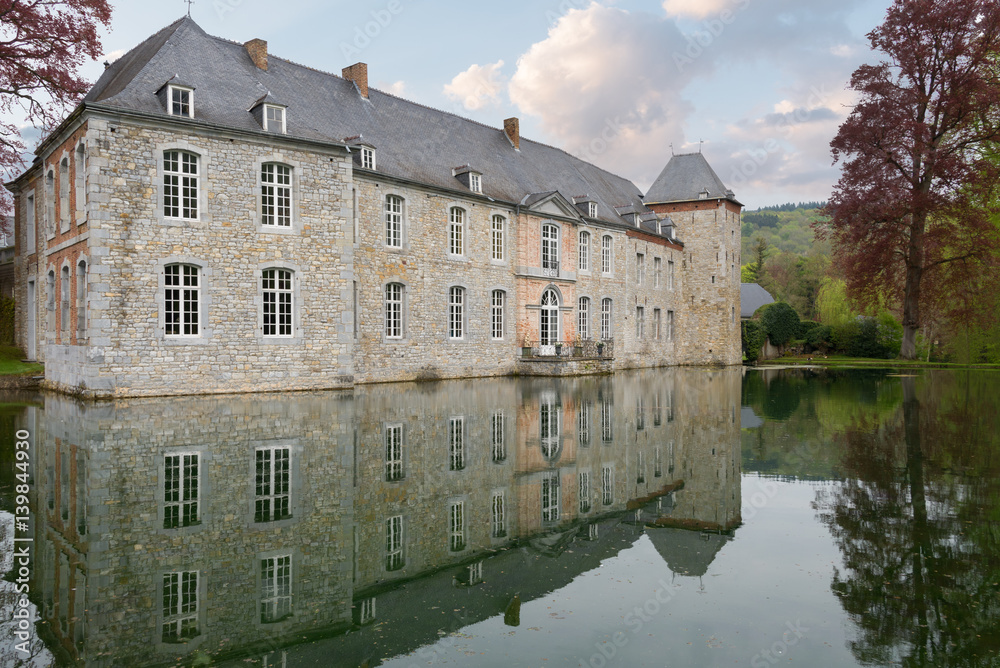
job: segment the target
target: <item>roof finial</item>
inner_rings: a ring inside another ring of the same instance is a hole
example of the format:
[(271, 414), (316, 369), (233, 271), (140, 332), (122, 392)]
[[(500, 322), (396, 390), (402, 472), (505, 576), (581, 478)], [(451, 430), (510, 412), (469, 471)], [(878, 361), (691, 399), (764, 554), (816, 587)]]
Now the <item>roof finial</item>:
[(671, 156), (674, 156), (674, 150), (673, 143), (670, 143)]
[(699, 153), (702, 153), (702, 147), (704, 143), (704, 142), (701, 138), (699, 141)]
[(188, 5), (188, 10), (187, 15), (190, 19), (191, 15), (191, 5), (194, 4), (195, 0), (182, 0), (185, 1)]

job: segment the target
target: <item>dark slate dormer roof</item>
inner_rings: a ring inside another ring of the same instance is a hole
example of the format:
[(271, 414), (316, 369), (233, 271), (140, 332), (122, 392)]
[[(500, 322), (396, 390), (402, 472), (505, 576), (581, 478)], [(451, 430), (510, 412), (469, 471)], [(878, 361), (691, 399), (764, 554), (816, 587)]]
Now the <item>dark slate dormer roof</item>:
[(763, 288), (759, 284), (753, 283), (741, 283), (740, 298), (741, 296), (741, 318), (751, 318), (756, 311), (763, 305), (774, 303), (774, 298)]
[[(726, 187), (701, 153), (692, 153), (674, 155), (655, 181), (644, 198), (645, 204), (680, 202), (702, 199), (735, 199), (734, 193)], [(704, 192), (708, 197), (701, 197)]]
[(558, 149), (522, 137), (519, 151), (514, 151), (502, 127), (491, 127), (369, 88), (369, 100), (359, 96), (353, 81), (269, 55), (267, 71), (256, 67), (242, 44), (207, 35), (191, 18), (185, 16), (141, 43), (106, 70), (85, 99), (86, 103), (156, 115), (167, 115), (154, 93), (165, 81), (175, 76), (197, 88), (193, 120), (250, 132), (265, 132), (247, 110), (268, 94), (290, 108), (286, 118), (286, 136), (341, 144), (344, 137), (361, 135), (379, 148), (379, 173), (459, 192), (452, 170), (456, 165), (471, 164), (484, 170), (484, 195), (506, 202), (520, 202), (526, 194), (557, 190), (568, 202), (578, 193), (589, 193), (598, 204), (601, 218), (624, 225), (631, 222), (614, 214), (614, 206), (632, 205), (645, 212), (639, 189), (632, 183)]

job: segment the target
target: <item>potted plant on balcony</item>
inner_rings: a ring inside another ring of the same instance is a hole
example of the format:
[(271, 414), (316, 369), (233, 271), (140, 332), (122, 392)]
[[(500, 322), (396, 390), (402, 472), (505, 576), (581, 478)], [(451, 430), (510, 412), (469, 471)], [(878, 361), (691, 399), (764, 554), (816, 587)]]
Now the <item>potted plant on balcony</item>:
[(555, 345), (555, 352), (557, 357), (562, 355), (561, 354), (563, 344), (561, 341), (557, 341), (554, 345)]
[(582, 357), (584, 349), (583, 342), (582, 338), (578, 335), (574, 342), (573, 357)]
[(603, 341), (599, 341), (596, 345), (597, 353), (598, 357), (603, 357), (603, 353), (604, 347), (605, 345)]

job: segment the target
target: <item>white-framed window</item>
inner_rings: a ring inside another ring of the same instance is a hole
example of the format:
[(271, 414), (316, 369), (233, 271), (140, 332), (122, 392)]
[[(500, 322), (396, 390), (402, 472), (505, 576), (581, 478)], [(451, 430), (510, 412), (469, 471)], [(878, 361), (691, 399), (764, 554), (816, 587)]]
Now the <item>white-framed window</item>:
[(285, 445), (275, 447), (263, 447), (255, 449), (255, 478), (254, 521), (259, 523), (287, 519), (291, 517), (291, 449)]
[(388, 518), (385, 523), (386, 535), (386, 546), (385, 569), (388, 571), (396, 571), (404, 567), (403, 542), (403, 517), (399, 515)]
[(557, 473), (553, 473), (545, 476), (542, 481), (541, 500), (542, 518), (543, 522), (554, 522), (560, 520), (560, 481)]
[(87, 264), (85, 260), (80, 260), (77, 265), (76, 280), (76, 322), (77, 344), (83, 342), (86, 336), (88, 316), (87, 311)]
[(36, 221), (35, 198), (34, 191), (25, 196), (24, 202), (25, 210), (26, 251), (26, 254), (31, 254), (35, 252), (36, 246)]
[(597, 203), (593, 202), (588, 202), (588, 213), (591, 218), (595, 218), (597, 215)]
[(464, 500), (451, 503), (449, 511), (450, 525), (450, 535), (449, 546), (451, 551), (455, 552), (463, 550), (466, 544), (465, 535), (465, 531)]
[(465, 211), (458, 207), (451, 207), (449, 211), (448, 242), (448, 251), (450, 255), (456, 256), (460, 256), (464, 255), (464, 241)]
[(612, 339), (613, 330), (612, 327), (612, 312), (613, 304), (611, 298), (603, 298), (601, 305), (601, 340), (608, 340)]
[(585, 296), (578, 299), (578, 324), (577, 322), (578, 336), (583, 340), (590, 340), (590, 298)]
[(661, 309), (655, 308), (653, 311), (653, 340), (661, 340)]
[(581, 271), (589, 271), (590, 259), (590, 244), (591, 234), (587, 231), (582, 231), (579, 233), (578, 244), (578, 269)]
[(55, 174), (54, 169), (49, 169), (45, 177), (44, 196), (44, 216), (45, 234), (47, 238), (54, 236), (55, 232)]
[(577, 419), (577, 424), (578, 440), (581, 446), (586, 446), (590, 444), (591, 437), (590, 433), (591, 427), (591, 404), (588, 402), (584, 402), (579, 405), (579, 409)]
[(667, 315), (667, 329), (666, 333), (668, 341), (674, 341), (674, 313), (672, 310), (668, 310)]
[(385, 246), (392, 248), (402, 248), (403, 198), (396, 195), (387, 195), (385, 201)]
[(491, 502), (492, 528), (492, 536), (495, 538), (501, 538), (507, 536), (505, 518), (505, 498), (503, 492), (498, 492), (493, 494)]
[(262, 305), (263, 311), (262, 315), (263, 331), (264, 336), (281, 337), (293, 337), (293, 311), (294, 307), (293, 276), (291, 271), (284, 269), (267, 269), (262, 272)]
[(46, 331), (51, 332), (55, 332), (55, 319), (56, 279), (54, 270), (49, 270), (46, 277), (46, 309), (47, 313), (46, 322)]
[(199, 156), (190, 152), (178, 150), (166, 150), (163, 156), (163, 215), (167, 218), (194, 220), (199, 218)]
[(560, 407), (553, 396), (542, 397), (540, 404), (540, 444), (543, 457), (549, 461), (556, 459), (561, 449), (561, 414)]
[(641, 253), (636, 253), (636, 283), (641, 286), (644, 282), (645, 268), (645, 254)]
[(578, 474), (578, 488), (579, 512), (582, 514), (588, 513), (591, 509), (590, 475), (589, 471), (585, 471)]
[(69, 229), (70, 219), (70, 166), (69, 157), (63, 157), (59, 164), (59, 209), (60, 231), (64, 232)]
[(388, 283), (385, 288), (385, 334), (386, 338), (397, 339), (403, 338), (404, 333), (403, 320), (403, 311), (405, 290), (403, 285), (399, 283)]
[(642, 340), (645, 335), (645, 308), (642, 306), (637, 306), (636, 311), (636, 339)]
[(480, 174), (474, 172), (470, 172), (469, 177), (470, 191), (478, 193), (482, 193), (482, 178)]
[(199, 266), (185, 264), (169, 264), (164, 267), (164, 313), (165, 335), (173, 337), (195, 337), (200, 335), (200, 301), (201, 279)]
[(662, 477), (663, 472), (662, 465), (662, 453), (661, 449), (658, 445), (654, 450), (654, 477)]
[(637, 484), (641, 484), (645, 483), (645, 468), (644, 453), (640, 450), (637, 454), (637, 462), (636, 467), (637, 475), (636, 480)]
[(503, 411), (495, 411), (491, 418), (491, 426), (492, 446), (491, 450), (493, 463), (502, 463), (506, 458), (505, 423), (505, 415)]
[(613, 405), (609, 397), (605, 397), (602, 402), (601, 420), (602, 434), (602, 442), (609, 443), (613, 441)]
[(546, 224), (541, 227), (541, 262), (543, 270), (553, 270), (558, 271), (560, 255), (559, 250), (559, 229), (557, 225)]
[(456, 340), (460, 340), (464, 338), (465, 296), (465, 288), (454, 286), (449, 289), (449, 339)]
[(200, 455), (195, 452), (164, 455), (164, 513), (163, 528), (169, 529), (200, 524)]
[(286, 134), (286, 111), (284, 107), (277, 105), (265, 104), (263, 117), (264, 119), (264, 129), (267, 131), (280, 134)]
[(614, 473), (612, 467), (603, 467), (602, 472), (602, 501), (603, 505), (612, 505), (614, 500)]
[(673, 260), (668, 260), (668, 290), (674, 290), (675, 285), (674, 278), (675, 280), (674, 264)]
[(376, 170), (376, 161), (375, 150), (370, 147), (361, 147), (361, 157), (362, 167), (371, 170)]
[(654, 288), (658, 288), (661, 286), (662, 278), (662, 259), (659, 257), (654, 257)]
[(372, 597), (361, 601), (359, 612), (359, 624), (363, 625), (368, 624), (374, 621), (376, 617), (376, 597)]
[(170, 115), (189, 117), (193, 117), (193, 97), (194, 93), (193, 89), (179, 86), (170, 85), (168, 88), (168, 111)]
[(85, 143), (82, 140), (77, 146), (75, 156), (75, 204), (77, 219), (77, 224), (81, 224), (86, 221), (87, 185), (87, 152)]
[(293, 612), (292, 583), (292, 554), (277, 555), (260, 559), (260, 623), (274, 623), (282, 621), (292, 616)]
[(199, 635), (199, 571), (178, 571), (163, 574), (161, 641), (165, 643), (180, 643)]
[(291, 228), (292, 220), (292, 168), (286, 165), (275, 163), (263, 163), (261, 167), (261, 224), (266, 226)]
[(654, 427), (660, 426), (662, 422), (662, 406), (661, 393), (658, 391), (654, 393), (653, 404), (653, 421)]
[(403, 424), (393, 424), (385, 426), (385, 447), (386, 469), (385, 478), (387, 482), (393, 482), (403, 480), (405, 476), (405, 472), (403, 458)]
[(491, 298), (491, 327), (493, 340), (500, 340), (504, 339), (505, 333), (505, 309), (506, 293), (501, 290), (493, 290)]
[(497, 261), (503, 261), (505, 258), (505, 235), (506, 219), (500, 215), (493, 215), (491, 225), (491, 236), (492, 260)]
[(644, 430), (645, 424), (645, 399), (643, 395), (639, 395), (636, 399), (636, 430), (639, 431)]
[(448, 430), (449, 438), (449, 470), (454, 471), (464, 470), (466, 463), (464, 443), (464, 416), (449, 417), (449, 426)]
[(613, 270), (613, 238), (609, 235), (604, 235), (602, 238), (602, 265), (601, 269), (603, 274), (611, 274)]
[(69, 266), (62, 266), (60, 273), (60, 341), (63, 345), (68, 345), (70, 342), (71, 289), (71, 278)]

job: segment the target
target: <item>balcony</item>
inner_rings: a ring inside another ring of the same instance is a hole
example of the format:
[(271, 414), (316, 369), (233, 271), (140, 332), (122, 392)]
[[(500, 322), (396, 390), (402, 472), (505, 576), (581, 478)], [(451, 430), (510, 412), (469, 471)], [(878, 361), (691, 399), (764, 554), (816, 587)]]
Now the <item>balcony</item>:
[(582, 341), (566, 341), (543, 345), (538, 341), (523, 341), (521, 348), (521, 355), (517, 362), (517, 373), (521, 375), (536, 376), (571, 376), (610, 373), (614, 366), (614, 340), (597, 341), (591, 340)]

